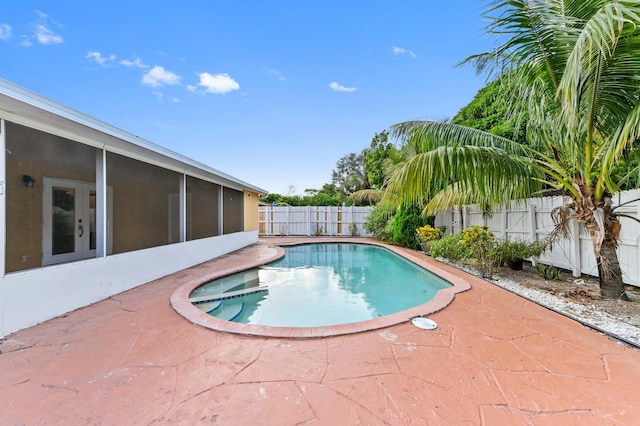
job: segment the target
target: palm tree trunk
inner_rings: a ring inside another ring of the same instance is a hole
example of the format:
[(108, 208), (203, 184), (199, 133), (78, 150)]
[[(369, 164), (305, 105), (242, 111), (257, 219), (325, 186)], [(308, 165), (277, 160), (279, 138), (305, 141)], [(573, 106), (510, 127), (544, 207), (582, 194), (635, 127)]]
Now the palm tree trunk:
[(601, 297), (611, 299), (629, 300), (626, 294), (620, 265), (616, 250), (620, 235), (620, 223), (614, 215), (611, 206), (611, 197), (606, 196), (600, 201), (594, 201), (593, 196), (593, 190), (583, 185), (576, 185), (584, 196), (573, 200), (573, 207), (577, 216), (577, 220), (583, 224), (589, 232), (598, 268), (599, 284)]
[(620, 265), (616, 250), (617, 243), (611, 235), (611, 230), (605, 229), (605, 237), (600, 250), (600, 256), (596, 258), (598, 263), (598, 267), (600, 291), (600, 295), (604, 298), (612, 299), (629, 300), (626, 294)]

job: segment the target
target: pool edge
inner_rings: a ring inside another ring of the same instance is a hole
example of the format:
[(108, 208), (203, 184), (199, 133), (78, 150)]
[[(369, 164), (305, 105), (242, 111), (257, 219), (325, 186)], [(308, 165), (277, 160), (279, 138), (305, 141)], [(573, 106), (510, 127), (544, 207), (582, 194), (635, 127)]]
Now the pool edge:
[[(423, 254), (404, 248), (387, 244), (368, 238), (312, 238), (302, 238), (278, 239), (272, 243), (267, 239), (261, 241), (268, 243), (268, 249), (274, 249), (273, 255), (252, 262), (248, 262), (240, 267), (224, 268), (189, 281), (176, 289), (170, 296), (170, 304), (173, 310), (192, 324), (220, 332), (249, 336), (305, 339), (330, 337), (376, 330), (399, 324), (421, 316), (430, 315), (443, 309), (453, 301), (456, 294), (471, 289), (471, 284), (456, 270)], [(439, 291), (429, 302), (406, 310), (382, 317), (353, 323), (316, 327), (276, 327), (237, 323), (224, 320), (209, 315), (195, 307), (189, 300), (189, 294), (197, 287), (208, 281), (261, 266), (279, 259), (285, 254), (281, 246), (295, 245), (318, 242), (343, 242), (367, 244), (383, 247), (447, 280), (453, 286)]]

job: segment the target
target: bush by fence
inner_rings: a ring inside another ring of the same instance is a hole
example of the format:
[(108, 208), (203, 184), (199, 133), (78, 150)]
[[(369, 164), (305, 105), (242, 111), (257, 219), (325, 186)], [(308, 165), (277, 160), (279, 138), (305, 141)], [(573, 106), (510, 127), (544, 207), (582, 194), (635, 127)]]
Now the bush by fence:
[[(544, 197), (512, 202), (507, 208), (495, 209), (489, 216), (476, 206), (466, 206), (436, 215), (436, 226), (446, 226), (449, 233), (461, 232), (462, 228), (468, 228), (474, 225), (487, 225), (497, 238), (530, 242), (543, 241), (553, 229), (554, 225), (550, 214), (553, 209), (562, 204), (562, 197)], [(582, 274), (598, 276), (597, 267), (590, 237), (585, 228), (574, 220), (571, 226), (571, 237), (554, 242), (553, 248), (542, 255), (539, 259), (540, 263), (550, 264), (560, 268), (571, 270), (576, 278)], [(640, 224), (632, 219), (621, 217), (622, 225), (618, 253), (625, 283), (640, 286)], [(639, 202), (632, 202), (640, 197), (640, 190), (624, 192), (614, 198), (614, 205), (631, 202), (616, 211), (640, 219)]]

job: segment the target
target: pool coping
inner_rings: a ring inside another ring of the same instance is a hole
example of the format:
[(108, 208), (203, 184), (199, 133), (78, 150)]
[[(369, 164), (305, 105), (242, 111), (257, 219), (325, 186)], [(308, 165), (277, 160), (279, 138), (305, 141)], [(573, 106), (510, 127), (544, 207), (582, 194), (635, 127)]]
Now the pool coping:
[[(177, 288), (170, 297), (170, 304), (174, 311), (195, 325), (220, 332), (251, 336), (304, 339), (330, 337), (376, 330), (409, 321), (414, 318), (428, 315), (442, 310), (454, 300), (456, 294), (471, 289), (471, 285), (460, 272), (421, 253), (368, 238), (350, 238), (309, 237), (303, 238), (280, 239), (276, 242), (270, 243), (269, 248), (274, 250), (274, 254), (270, 257), (257, 260), (238, 267), (223, 269), (194, 279)], [(211, 316), (194, 306), (189, 300), (190, 293), (197, 287), (209, 281), (264, 265), (279, 259), (286, 254), (281, 246), (299, 245), (319, 242), (331, 243), (333, 242), (369, 244), (386, 248), (398, 255), (432, 272), (450, 282), (452, 286), (438, 291), (434, 298), (424, 304), (399, 312), (382, 317), (358, 322), (320, 327), (278, 327), (237, 323), (224, 320)]]

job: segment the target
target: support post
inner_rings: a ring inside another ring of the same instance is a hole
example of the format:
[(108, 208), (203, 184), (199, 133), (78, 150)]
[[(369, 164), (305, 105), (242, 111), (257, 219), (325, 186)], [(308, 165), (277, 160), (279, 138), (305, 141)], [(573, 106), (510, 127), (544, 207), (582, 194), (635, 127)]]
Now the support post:
[(96, 151), (96, 258), (106, 257), (107, 253), (108, 228), (107, 217), (107, 176), (106, 171), (107, 167), (106, 160), (107, 154), (104, 147)]
[(180, 175), (180, 181), (179, 204), (179, 227), (180, 225), (179, 240), (181, 242), (185, 242), (187, 239), (187, 225), (186, 220), (187, 216), (186, 207), (186, 176), (184, 173)]
[[(7, 150), (6, 143), (6, 135), (5, 120), (0, 119), (0, 274), (5, 275), (5, 265), (7, 245), (6, 244), (6, 213), (7, 209), (6, 190), (6, 154)], [(4, 306), (2, 302), (2, 294), (3, 290), (1, 285), (0, 288), (0, 313), (3, 313), (2, 308)], [(4, 336), (3, 320), (0, 318), (0, 336)]]
[(219, 235), (224, 235), (224, 219), (223, 215), (224, 209), (224, 188), (221, 184), (218, 199), (218, 215)]

